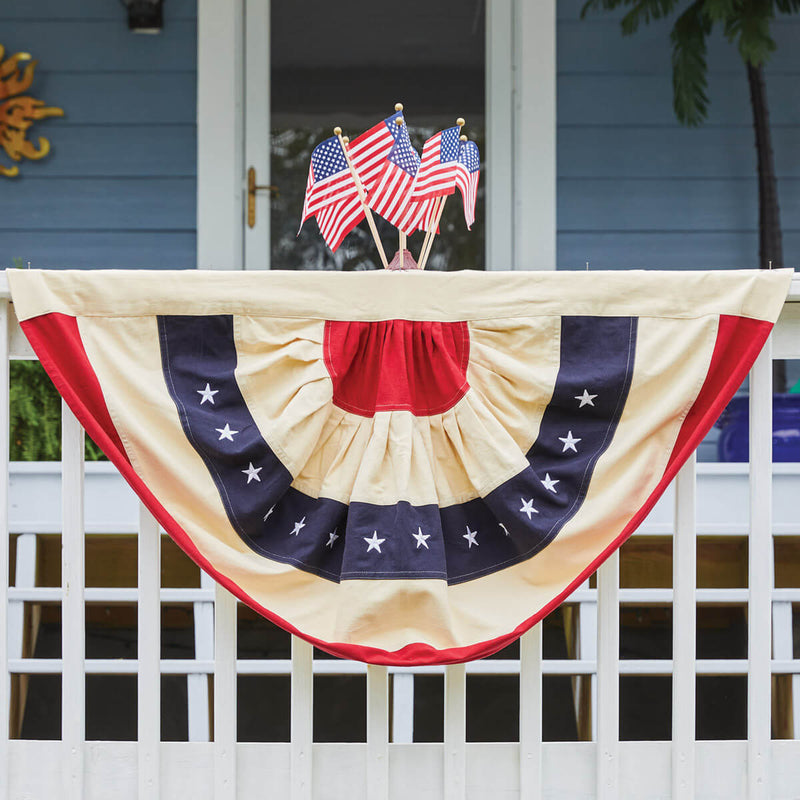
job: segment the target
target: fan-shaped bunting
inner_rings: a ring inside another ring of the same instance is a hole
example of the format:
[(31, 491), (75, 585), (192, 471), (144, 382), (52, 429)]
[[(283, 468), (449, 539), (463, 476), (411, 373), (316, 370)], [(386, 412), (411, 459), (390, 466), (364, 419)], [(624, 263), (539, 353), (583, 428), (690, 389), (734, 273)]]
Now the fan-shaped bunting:
[(632, 533), (735, 392), (771, 330), (788, 290), (792, 271), (529, 273), (422, 273), (11, 271), (9, 277), (16, 313), (36, 353), (76, 415), (172, 537), (200, 566), (261, 614), (333, 654), (375, 663), (408, 665), (458, 662), (487, 655), (508, 644), (554, 608)]

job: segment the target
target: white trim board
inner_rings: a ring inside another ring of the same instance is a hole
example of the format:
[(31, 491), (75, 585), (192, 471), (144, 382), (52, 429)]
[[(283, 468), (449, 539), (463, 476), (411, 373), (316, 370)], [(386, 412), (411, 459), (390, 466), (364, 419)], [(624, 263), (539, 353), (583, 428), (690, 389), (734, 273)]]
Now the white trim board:
[(542, 0), (533, 4), (522, 0), (498, 0), (487, 4), (486, 31), (486, 122), (487, 139), (485, 158), (487, 228), (486, 269), (556, 269), (556, 0)]
[(230, 0), (224, 3), (213, 0), (198, 0), (197, 155), (197, 267), (203, 269), (241, 269), (243, 257), (243, 95), (243, 0)]

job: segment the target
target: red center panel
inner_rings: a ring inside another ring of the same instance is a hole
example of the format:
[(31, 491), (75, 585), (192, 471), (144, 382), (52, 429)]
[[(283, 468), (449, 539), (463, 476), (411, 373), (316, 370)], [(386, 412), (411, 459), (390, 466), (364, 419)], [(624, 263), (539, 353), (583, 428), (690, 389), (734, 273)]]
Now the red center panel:
[(323, 358), (333, 383), (333, 403), (342, 409), (363, 416), (371, 417), (378, 411), (409, 410), (418, 417), (442, 413), (459, 401), (469, 388), (466, 377), (469, 354), (469, 334), (466, 322), (448, 322), (389, 320), (370, 322), (326, 321)]

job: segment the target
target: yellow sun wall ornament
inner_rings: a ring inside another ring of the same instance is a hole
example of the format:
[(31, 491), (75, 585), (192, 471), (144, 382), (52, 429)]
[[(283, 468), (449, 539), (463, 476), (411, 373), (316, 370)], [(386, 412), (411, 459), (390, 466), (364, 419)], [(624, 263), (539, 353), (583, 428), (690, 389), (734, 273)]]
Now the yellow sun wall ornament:
[[(0, 44), (0, 145), (12, 160), (18, 162), (23, 158), (35, 160), (45, 157), (50, 152), (50, 143), (45, 137), (39, 137), (37, 146), (26, 138), (29, 129), (35, 121), (48, 117), (65, 115), (62, 108), (44, 106), (44, 102), (22, 94), (31, 86), (37, 61), (31, 59), (30, 54), (22, 52), (13, 55), (3, 60), (5, 48)], [(19, 174), (19, 166), (6, 167), (0, 163), (0, 176), (13, 177)]]

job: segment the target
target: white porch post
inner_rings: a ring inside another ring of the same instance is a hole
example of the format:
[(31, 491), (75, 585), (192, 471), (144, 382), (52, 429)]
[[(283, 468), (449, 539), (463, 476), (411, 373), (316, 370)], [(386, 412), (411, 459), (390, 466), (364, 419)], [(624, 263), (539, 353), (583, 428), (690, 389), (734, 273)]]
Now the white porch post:
[(512, 266), (516, 269), (555, 269), (556, 265), (556, 0), (541, 0), (535, 3), (517, 0), (514, 30), (515, 71), (516, 76), (514, 114), (514, 255)]
[(198, 0), (197, 195), (197, 267), (205, 269), (241, 269), (243, 261), (243, 23), (243, 1), (218, 2), (214, 0)]
[(499, 270), (511, 268), (513, 261), (513, 77), (514, 72), (512, 47), (513, 35), (513, 0), (496, 0), (486, 5), (486, 147), (485, 160), (486, 186), (485, 197), (486, 219), (486, 270)]
[(487, 5), (486, 90), (487, 137), (486, 158), (487, 269), (556, 269), (556, 0), (543, 0), (533, 3), (522, 0), (498, 0)]

